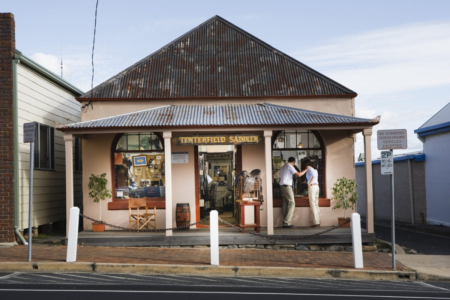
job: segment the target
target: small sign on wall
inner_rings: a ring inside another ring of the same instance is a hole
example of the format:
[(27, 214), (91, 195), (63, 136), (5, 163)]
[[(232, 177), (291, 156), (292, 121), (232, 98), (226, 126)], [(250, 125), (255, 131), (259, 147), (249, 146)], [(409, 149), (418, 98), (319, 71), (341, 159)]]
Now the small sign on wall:
[(184, 164), (189, 163), (188, 152), (172, 152), (172, 164)]

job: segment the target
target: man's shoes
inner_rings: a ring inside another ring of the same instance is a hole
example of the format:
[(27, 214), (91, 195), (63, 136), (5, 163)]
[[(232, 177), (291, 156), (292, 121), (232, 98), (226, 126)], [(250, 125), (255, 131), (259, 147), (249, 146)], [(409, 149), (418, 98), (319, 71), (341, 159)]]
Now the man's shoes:
[(314, 228), (315, 227), (320, 227), (320, 224), (317, 224), (310, 226)]
[(294, 228), (294, 225), (283, 225), (283, 228)]

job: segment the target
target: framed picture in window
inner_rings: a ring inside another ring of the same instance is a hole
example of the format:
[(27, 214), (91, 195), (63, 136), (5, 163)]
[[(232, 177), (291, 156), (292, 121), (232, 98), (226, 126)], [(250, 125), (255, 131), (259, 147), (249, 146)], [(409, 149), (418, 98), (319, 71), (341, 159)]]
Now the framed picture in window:
[(146, 156), (136, 156), (134, 157), (133, 158), (133, 166), (135, 167), (142, 166), (146, 166), (147, 164), (147, 160)]

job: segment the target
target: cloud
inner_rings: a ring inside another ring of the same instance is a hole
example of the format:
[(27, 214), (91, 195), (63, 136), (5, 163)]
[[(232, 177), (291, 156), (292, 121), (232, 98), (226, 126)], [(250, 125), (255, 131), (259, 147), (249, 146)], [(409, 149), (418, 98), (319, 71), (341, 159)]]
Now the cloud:
[(340, 37), (329, 42), (324, 45), (295, 52), (292, 55), (335, 80), (351, 87), (360, 94), (369, 95), (398, 92), (446, 85), (450, 84), (450, 26), (450, 22), (440, 22), (438, 23), (430, 23), (412, 24), (366, 32), (356, 35)]

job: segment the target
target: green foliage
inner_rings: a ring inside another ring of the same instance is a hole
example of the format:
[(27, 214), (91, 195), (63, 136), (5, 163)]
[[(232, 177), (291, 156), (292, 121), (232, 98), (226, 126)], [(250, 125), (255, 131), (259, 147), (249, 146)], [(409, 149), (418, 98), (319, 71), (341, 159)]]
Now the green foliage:
[(335, 207), (334, 205), (333, 210), (342, 208), (345, 209), (344, 217), (346, 217), (346, 213), (348, 208), (354, 209), (357, 199), (356, 187), (357, 187), (355, 180), (348, 179), (344, 177), (339, 179), (338, 179), (333, 188), (332, 195), (333, 196), (331, 200), (335, 200), (336, 202)]
[(98, 176), (97, 176), (93, 174), (90, 175), (88, 187), (90, 189), (89, 196), (94, 199), (93, 200), (94, 203), (99, 203), (100, 200), (104, 200), (107, 198), (112, 198), (111, 191), (112, 190), (108, 190), (107, 187), (108, 180), (104, 177), (106, 177), (106, 173), (104, 173)]

